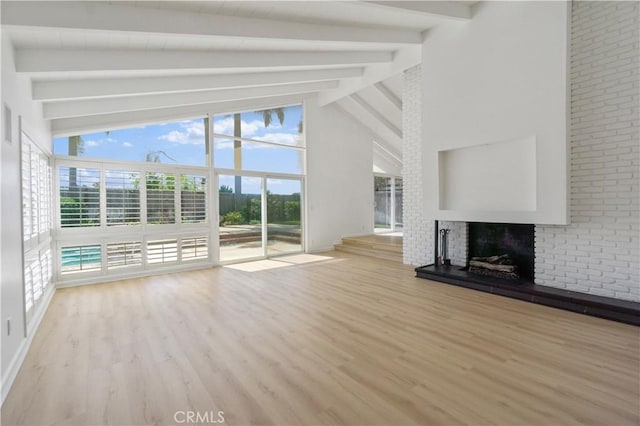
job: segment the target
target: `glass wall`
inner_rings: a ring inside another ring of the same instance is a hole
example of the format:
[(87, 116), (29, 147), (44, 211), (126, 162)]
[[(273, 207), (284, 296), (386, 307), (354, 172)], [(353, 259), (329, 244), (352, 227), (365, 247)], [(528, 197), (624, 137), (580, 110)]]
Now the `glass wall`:
[(107, 160), (118, 160), (140, 162), (165, 163), (192, 166), (206, 166), (208, 162), (206, 145), (208, 123), (206, 117), (159, 124), (152, 124), (124, 129), (110, 130), (102, 132), (64, 137), (54, 139), (54, 155), (63, 156), (91, 158)]
[[(61, 137), (54, 139), (53, 196), (56, 237), (52, 255), (58, 280), (98, 280), (99, 276), (129, 273), (165, 267), (177, 267), (189, 262), (215, 264), (303, 251), (303, 227), (302, 192), (305, 169), (305, 152), (302, 104), (255, 111), (231, 113), (179, 121)], [(30, 215), (24, 226), (32, 227), (36, 219)], [(219, 215), (210, 221), (211, 210)]]
[(219, 170), (218, 180), (220, 225), (220, 262), (226, 262), (302, 251), (302, 185), (305, 168), (305, 150), (303, 132), (303, 109), (300, 105), (256, 111), (217, 115), (213, 119), (214, 163), (215, 169)]

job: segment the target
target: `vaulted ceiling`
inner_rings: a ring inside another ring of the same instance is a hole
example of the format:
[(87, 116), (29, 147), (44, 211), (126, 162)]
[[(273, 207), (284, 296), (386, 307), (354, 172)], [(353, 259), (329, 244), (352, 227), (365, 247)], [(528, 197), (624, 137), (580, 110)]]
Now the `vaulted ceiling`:
[(335, 102), (373, 131), (381, 148), (399, 158), (402, 134), (401, 72), (421, 62), (421, 46), (430, 29), (437, 25), (457, 25), (472, 18), (470, 2), (340, 1), (185, 1), (168, 2), (126, 1), (109, 2), (6, 1), (1, 2), (3, 37), (9, 37), (14, 45), (16, 71), (30, 77), (34, 101), (43, 102), (43, 117), (51, 121), (52, 131), (59, 136), (149, 122), (193, 117), (208, 112), (218, 113), (290, 104), (314, 97), (321, 106)]

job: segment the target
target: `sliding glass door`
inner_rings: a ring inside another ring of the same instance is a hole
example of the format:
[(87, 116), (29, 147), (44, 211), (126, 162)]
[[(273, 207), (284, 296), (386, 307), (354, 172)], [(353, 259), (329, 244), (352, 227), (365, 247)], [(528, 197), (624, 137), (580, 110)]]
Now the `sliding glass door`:
[(379, 176), (374, 176), (374, 227), (376, 231), (390, 231), (392, 227), (392, 217), (391, 206), (392, 202), (391, 195), (392, 178)]
[(302, 184), (300, 180), (280, 179), (266, 178), (267, 198), (267, 235), (268, 239), (267, 250), (268, 256), (302, 251), (301, 204), (301, 188)]
[(226, 262), (260, 257), (264, 256), (262, 216), (262, 208), (263, 179), (258, 177), (219, 175), (218, 181), (219, 185), (219, 250), (221, 262)]
[(225, 263), (303, 251), (302, 238), (302, 211), (301, 200), (302, 180), (261, 176), (218, 175), (219, 209), (219, 244), (220, 262)]
[(402, 202), (403, 182), (401, 178), (396, 177), (378, 176), (374, 176), (374, 232), (393, 232), (402, 230)]

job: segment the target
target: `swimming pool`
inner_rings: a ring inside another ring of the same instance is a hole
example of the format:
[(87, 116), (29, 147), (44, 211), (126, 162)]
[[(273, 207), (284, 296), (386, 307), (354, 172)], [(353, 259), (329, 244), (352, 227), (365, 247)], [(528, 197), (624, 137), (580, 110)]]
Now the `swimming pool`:
[(62, 248), (61, 255), (62, 267), (68, 266), (83, 265), (95, 263), (101, 263), (101, 246), (81, 246), (79, 247), (72, 247)]

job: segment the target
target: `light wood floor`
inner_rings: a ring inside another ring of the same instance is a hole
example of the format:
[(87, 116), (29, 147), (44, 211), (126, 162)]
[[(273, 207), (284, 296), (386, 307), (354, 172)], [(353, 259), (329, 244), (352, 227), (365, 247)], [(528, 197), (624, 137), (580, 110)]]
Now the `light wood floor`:
[(415, 278), (410, 267), (346, 253), (329, 252), (320, 256), (301, 256), (275, 261), (58, 290), (2, 410), (2, 425), (27, 424), (174, 424), (175, 411), (224, 411), (225, 424), (320, 425), (324, 424), (379, 425), (491, 425), (637, 425), (639, 421), (639, 328)]

